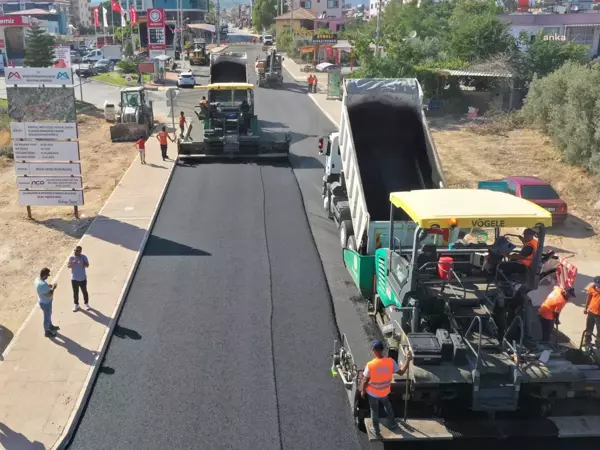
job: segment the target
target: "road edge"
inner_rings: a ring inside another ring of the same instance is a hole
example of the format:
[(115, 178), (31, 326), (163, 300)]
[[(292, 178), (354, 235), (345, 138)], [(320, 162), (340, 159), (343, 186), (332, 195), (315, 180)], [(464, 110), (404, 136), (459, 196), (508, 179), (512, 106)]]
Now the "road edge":
[[(151, 218), (149, 226), (145, 233), (136, 257), (132, 266), (128, 274), (127, 280), (122, 290), (117, 303), (113, 311), (113, 319), (110, 321), (102, 339), (101, 348), (96, 357), (92, 368), (88, 373), (88, 375), (84, 383), (85, 387), (80, 394), (73, 412), (69, 418), (61, 435), (52, 447), (52, 450), (61, 450), (66, 448), (71, 442), (78, 426), (92, 391), (101, 363), (104, 359), (110, 342), (111, 337), (123, 307), (135, 274), (138, 268), (148, 240), (159, 213), (175, 170), (177, 164), (177, 160), (175, 160), (158, 200)], [(153, 132), (162, 125), (160, 124), (154, 128)]]

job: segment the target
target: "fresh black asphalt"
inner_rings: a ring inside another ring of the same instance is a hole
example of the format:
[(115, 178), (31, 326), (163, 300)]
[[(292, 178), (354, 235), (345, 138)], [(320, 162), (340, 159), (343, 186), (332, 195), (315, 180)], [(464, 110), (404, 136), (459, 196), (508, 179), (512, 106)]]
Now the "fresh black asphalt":
[[(333, 129), (298, 85), (290, 82), (289, 89), (256, 92), (257, 111), (268, 129), (293, 132), (293, 152), (302, 149), (292, 160), (298, 180), (289, 165), (212, 163), (177, 167), (121, 315), (86, 410), (70, 448), (86, 450), (116, 448), (164, 449), (361, 449), (365, 438), (358, 435), (353, 425), (345, 390), (330, 374), (332, 345), (337, 333), (329, 290), (305, 211), (306, 199), (316, 195), (314, 207), (320, 206), (319, 181), (323, 170), (316, 156), (316, 137)], [(327, 232), (337, 252), (329, 258), (342, 262), (335, 227)], [(322, 217), (312, 217), (308, 219), (332, 226)]]

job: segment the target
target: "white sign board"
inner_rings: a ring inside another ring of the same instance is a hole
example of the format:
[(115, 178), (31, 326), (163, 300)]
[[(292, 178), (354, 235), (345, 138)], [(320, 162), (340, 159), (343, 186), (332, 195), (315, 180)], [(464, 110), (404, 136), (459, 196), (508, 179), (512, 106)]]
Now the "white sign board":
[(38, 160), (49, 161), (77, 161), (80, 159), (78, 142), (37, 141), (22, 141), (14, 140), (13, 145), (14, 161), (34, 161)]
[(71, 70), (66, 68), (5, 68), (5, 85), (73, 85), (73, 80)]
[(56, 46), (54, 49), (55, 57), (58, 63), (61, 67), (64, 64), (67, 68), (71, 68), (71, 50), (69, 46)]
[(23, 206), (80, 206), (84, 204), (83, 191), (19, 191), (19, 203)]
[(17, 177), (17, 186), (19, 190), (45, 190), (49, 189), (58, 190), (66, 189), (73, 190), (71, 189), (81, 190), (83, 187), (81, 177), (60, 177), (50, 176), (48, 177), (40, 176), (34, 177)]
[(162, 55), (165, 55), (167, 51), (163, 50), (149, 50), (149, 59), (152, 60), (152, 59)]
[(13, 139), (77, 139), (77, 128), (76, 123), (55, 123), (33, 122), (19, 123), (11, 122), (11, 133)]
[(62, 176), (81, 175), (81, 167), (80, 163), (54, 163), (51, 162), (47, 163), (15, 163), (16, 175), (58, 175)]

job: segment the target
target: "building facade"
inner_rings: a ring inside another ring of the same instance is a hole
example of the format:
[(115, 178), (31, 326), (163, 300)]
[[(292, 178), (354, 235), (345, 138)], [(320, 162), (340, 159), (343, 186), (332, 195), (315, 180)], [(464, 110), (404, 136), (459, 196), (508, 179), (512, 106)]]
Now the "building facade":
[(342, 10), (343, 6), (343, 0), (293, 0), (293, 5), (292, 9), (297, 9), (302, 8), (313, 12), (317, 17), (325, 19), (330, 19), (334, 20), (343, 18)]
[(498, 16), (501, 20), (510, 24), (510, 31), (513, 36), (518, 37), (523, 33), (530, 35), (536, 35), (541, 32), (550, 40), (570, 41), (583, 45), (589, 46), (590, 50), (590, 55), (595, 56), (599, 55), (600, 29), (600, 12), (585, 12), (566, 14), (547, 13), (539, 14), (534, 14), (528, 13), (504, 15)]

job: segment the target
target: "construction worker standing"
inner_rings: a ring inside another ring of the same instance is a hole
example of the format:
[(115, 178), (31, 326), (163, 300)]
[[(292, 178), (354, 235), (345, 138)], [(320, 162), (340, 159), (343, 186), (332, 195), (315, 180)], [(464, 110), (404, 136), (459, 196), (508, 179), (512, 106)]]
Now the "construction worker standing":
[(573, 288), (565, 288), (556, 286), (547, 297), (541, 306), (538, 313), (540, 318), (542, 329), (542, 342), (549, 342), (554, 324), (559, 324), (559, 317), (560, 313), (570, 298), (575, 297), (575, 292)]
[(589, 285), (587, 289), (587, 294), (586, 305), (583, 313), (587, 315), (585, 339), (585, 343), (588, 347), (591, 343), (591, 339), (595, 326), (596, 330), (596, 345), (600, 345), (600, 276), (596, 276), (592, 284)]
[(311, 93), (312, 91), (313, 84), (314, 82), (314, 78), (312, 74), (310, 74), (307, 79), (308, 89), (308, 93)]
[(375, 436), (381, 438), (379, 419), (380, 404), (382, 404), (386, 413), (388, 421), (388, 428), (392, 430), (397, 428), (391, 403), (388, 397), (391, 391), (391, 383), (394, 373), (404, 374), (408, 369), (410, 362), (413, 358), (412, 353), (409, 351), (406, 356), (406, 361), (400, 369), (397, 363), (394, 359), (383, 355), (384, 345), (379, 339), (372, 342), (372, 351), (374, 355), (374, 359), (368, 362), (363, 372), (363, 376), (360, 387), (362, 397), (368, 397), (371, 412), (372, 426), (369, 431)]

